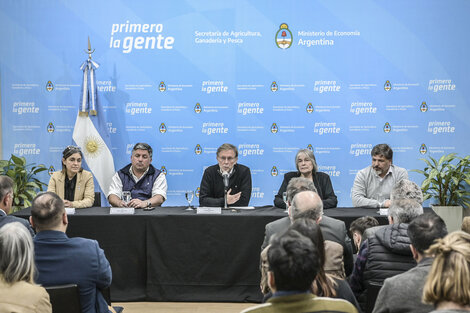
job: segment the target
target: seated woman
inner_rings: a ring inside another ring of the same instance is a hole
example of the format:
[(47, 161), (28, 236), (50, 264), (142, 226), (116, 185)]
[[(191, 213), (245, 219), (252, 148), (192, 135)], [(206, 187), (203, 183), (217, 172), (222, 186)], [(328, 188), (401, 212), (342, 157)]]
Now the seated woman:
[(34, 248), (31, 235), (24, 225), (18, 222), (13, 222), (5, 225), (0, 228), (0, 312), (16, 312), (20, 313), (24, 312), (47, 313), (51, 313), (52, 309), (47, 291), (41, 286), (34, 284), (33, 279), (35, 270), (34, 259)]
[(50, 179), (47, 191), (53, 192), (63, 199), (66, 207), (83, 208), (92, 207), (94, 200), (94, 184), (92, 174), (81, 167), (83, 155), (79, 147), (69, 146), (63, 151), (62, 166), (62, 170), (60, 171), (54, 172)]
[(335, 208), (337, 205), (337, 198), (334, 192), (330, 178), (326, 173), (318, 172), (318, 169), (315, 157), (312, 151), (308, 149), (300, 149), (296, 155), (295, 160), (297, 171), (295, 172), (289, 172), (284, 175), (284, 179), (280, 188), (274, 200), (274, 204), (276, 207), (286, 209), (286, 205), (283, 199), (283, 193), (286, 192), (287, 187), (290, 180), (295, 177), (303, 177), (313, 181), (318, 194), (323, 201), (324, 209)]
[(435, 310), (429, 313), (445, 313), (450, 312), (457, 313), (470, 312), (470, 234), (461, 231), (457, 231), (449, 234), (442, 239), (438, 239), (426, 252), (427, 254), (436, 255), (423, 290), (423, 303), (434, 304)]

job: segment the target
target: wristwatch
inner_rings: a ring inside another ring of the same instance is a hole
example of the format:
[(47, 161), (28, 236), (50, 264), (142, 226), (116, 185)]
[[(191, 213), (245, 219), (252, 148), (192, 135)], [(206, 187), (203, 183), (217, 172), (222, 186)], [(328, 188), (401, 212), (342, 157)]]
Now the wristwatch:
[(147, 208), (150, 208), (151, 206), (151, 202), (149, 201), (147, 201)]

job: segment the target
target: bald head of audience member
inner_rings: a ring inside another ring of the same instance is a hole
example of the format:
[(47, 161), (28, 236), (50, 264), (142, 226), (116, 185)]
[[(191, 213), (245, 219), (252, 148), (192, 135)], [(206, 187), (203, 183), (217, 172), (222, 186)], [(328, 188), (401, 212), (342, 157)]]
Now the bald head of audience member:
[(423, 196), (421, 188), (414, 182), (407, 179), (403, 179), (396, 184), (393, 188), (390, 195), (391, 201), (399, 200), (404, 199), (414, 200), (420, 204), (424, 203), (423, 202)]
[(67, 215), (64, 206), (63, 200), (57, 194), (50, 192), (45, 192), (35, 197), (32, 204), (30, 222), (37, 232), (48, 230), (53, 230), (65, 232), (68, 224)]
[(312, 191), (302, 191), (295, 195), (292, 201), (291, 212), (292, 212), (291, 217), (293, 221), (299, 218), (309, 218), (315, 220), (318, 224), (322, 218), (323, 212), (323, 203), (321, 199), (317, 193)]

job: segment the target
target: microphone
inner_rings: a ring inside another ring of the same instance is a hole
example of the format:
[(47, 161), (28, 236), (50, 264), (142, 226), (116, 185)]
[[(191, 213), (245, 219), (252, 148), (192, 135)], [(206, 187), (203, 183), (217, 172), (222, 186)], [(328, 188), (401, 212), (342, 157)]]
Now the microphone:
[(227, 172), (223, 172), (222, 175), (223, 179), (223, 183), (226, 190), (228, 190), (229, 184), (229, 173)]

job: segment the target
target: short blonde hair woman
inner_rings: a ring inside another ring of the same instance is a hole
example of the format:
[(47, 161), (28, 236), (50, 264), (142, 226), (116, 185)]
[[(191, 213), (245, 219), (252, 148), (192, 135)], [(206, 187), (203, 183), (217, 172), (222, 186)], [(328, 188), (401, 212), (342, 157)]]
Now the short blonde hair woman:
[(35, 271), (34, 258), (34, 248), (31, 236), (25, 226), (18, 222), (13, 222), (5, 225), (0, 228), (0, 313), (8, 313), (12, 312), (23, 313), (51, 313), (52, 309), (48, 294), (44, 288), (35, 284), (33, 280)]
[(277, 208), (287, 209), (286, 203), (284, 202), (283, 193), (287, 192), (287, 186), (292, 178), (300, 177), (308, 179), (312, 181), (320, 198), (322, 199), (324, 209), (335, 208), (337, 205), (337, 198), (334, 192), (332, 184), (328, 173), (318, 172), (318, 166), (314, 155), (312, 151), (308, 149), (301, 149), (296, 153), (295, 160), (295, 164), (297, 171), (287, 172), (284, 176), (283, 181), (277, 195), (275, 195), (274, 204)]
[(448, 312), (457, 313), (470, 311), (470, 234), (460, 231), (456, 231), (437, 241), (427, 251), (430, 255), (434, 254), (435, 256), (429, 275), (424, 287), (423, 296), (423, 302), (430, 304), (434, 304), (435, 310), (431, 312), (441, 313)]

